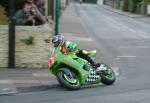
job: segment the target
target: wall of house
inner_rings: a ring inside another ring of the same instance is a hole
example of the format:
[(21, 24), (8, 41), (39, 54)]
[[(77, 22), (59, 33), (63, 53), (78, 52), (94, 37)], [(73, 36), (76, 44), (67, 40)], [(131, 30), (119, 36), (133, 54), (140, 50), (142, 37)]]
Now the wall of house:
[(8, 61), (8, 27), (4, 25), (0, 25), (0, 67), (7, 67)]
[(103, 3), (104, 5), (104, 0), (98, 0), (97, 3), (98, 4), (102, 5)]
[(107, 5), (111, 6), (112, 8), (114, 5), (114, 0), (104, 0), (104, 4)]
[[(17, 26), (16, 29), (16, 42), (15, 55), (16, 67), (34, 68), (43, 68), (47, 67), (47, 62), (50, 54), (49, 51), (50, 43), (48, 43), (47, 44), (46, 39), (50, 39), (52, 36), (52, 29), (50, 26), (46, 25), (41, 25), (43, 26)], [(7, 67), (8, 65), (8, 27), (6, 26), (2, 26), (1, 24), (0, 29), (0, 63), (0, 67)], [(33, 44), (29, 45), (22, 41), (24, 40), (28, 40), (29, 37), (33, 37)]]

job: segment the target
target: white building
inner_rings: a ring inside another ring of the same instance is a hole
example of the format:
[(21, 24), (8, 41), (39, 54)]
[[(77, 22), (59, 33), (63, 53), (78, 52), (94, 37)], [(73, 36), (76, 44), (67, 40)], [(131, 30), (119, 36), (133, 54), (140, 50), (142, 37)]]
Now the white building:
[(98, 4), (103, 5), (104, 4), (104, 0), (98, 0), (97, 3)]

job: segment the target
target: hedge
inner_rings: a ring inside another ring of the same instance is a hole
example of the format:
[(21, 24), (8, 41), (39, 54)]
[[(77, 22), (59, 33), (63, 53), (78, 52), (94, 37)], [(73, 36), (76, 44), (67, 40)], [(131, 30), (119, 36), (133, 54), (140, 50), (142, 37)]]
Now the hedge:
[(128, 11), (128, 0), (121, 0), (120, 5), (120, 9), (123, 11)]
[(137, 4), (137, 9), (135, 10), (139, 13), (143, 14), (143, 15), (147, 14), (147, 5), (150, 4), (150, 0), (143, 0)]
[(8, 24), (8, 17), (5, 15), (6, 13), (5, 9), (0, 5), (0, 25), (4, 25)]
[[(0, 0), (0, 5), (1, 5), (5, 8), (6, 14), (8, 17), (9, 9), (9, 0)], [(24, 3), (25, 0), (16, 0), (16, 6), (15, 4), (16, 8), (16, 12), (17, 11), (23, 7)]]

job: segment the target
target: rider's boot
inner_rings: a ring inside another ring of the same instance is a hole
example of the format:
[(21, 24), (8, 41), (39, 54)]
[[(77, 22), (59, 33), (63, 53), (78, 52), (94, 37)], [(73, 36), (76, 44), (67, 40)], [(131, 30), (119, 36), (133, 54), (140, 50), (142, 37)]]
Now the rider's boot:
[(106, 67), (103, 66), (103, 63), (98, 63), (94, 62), (93, 67), (94, 67), (97, 74), (101, 73), (101, 72), (106, 70)]
[(100, 63), (98, 63), (94, 62), (93, 65), (93, 66), (95, 69), (96, 70), (99, 66), (100, 68)]

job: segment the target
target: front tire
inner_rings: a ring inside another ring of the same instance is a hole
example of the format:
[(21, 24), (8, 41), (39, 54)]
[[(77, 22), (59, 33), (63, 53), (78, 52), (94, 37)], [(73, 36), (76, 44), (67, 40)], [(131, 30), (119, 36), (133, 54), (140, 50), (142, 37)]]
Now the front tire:
[[(77, 76), (74, 72), (67, 68), (61, 68), (57, 73), (56, 75), (57, 79), (62, 86), (70, 90), (76, 90), (80, 89), (81, 85), (80, 87), (80, 83), (79, 80)], [(71, 75), (68, 75), (68, 72), (67, 74), (66, 71), (71, 73), (69, 73)]]
[(112, 85), (115, 81), (116, 77), (114, 72), (110, 67), (105, 64), (102, 64), (106, 66), (104, 67), (108, 68), (106, 70), (101, 72), (100, 74), (101, 78), (101, 82), (106, 85)]

